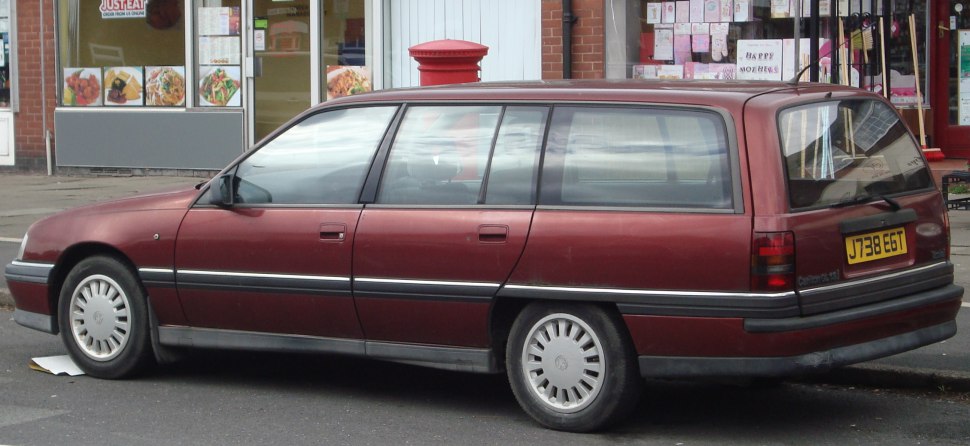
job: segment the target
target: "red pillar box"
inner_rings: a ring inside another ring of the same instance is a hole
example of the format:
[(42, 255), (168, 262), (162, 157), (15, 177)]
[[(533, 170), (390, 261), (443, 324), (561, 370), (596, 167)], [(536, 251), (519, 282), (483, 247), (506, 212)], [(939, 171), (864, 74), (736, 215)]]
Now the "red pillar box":
[(418, 44), (409, 48), (409, 53), (419, 64), (418, 69), (420, 73), (420, 85), (425, 86), (479, 81), (479, 63), (488, 51), (488, 47), (469, 41), (445, 39)]

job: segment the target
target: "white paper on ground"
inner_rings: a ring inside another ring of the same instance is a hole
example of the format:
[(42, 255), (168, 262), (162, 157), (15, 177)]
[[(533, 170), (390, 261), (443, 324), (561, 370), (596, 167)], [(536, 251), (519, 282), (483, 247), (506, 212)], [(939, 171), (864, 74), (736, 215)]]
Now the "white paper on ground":
[(68, 355), (55, 356), (32, 358), (30, 365), (31, 369), (42, 371), (56, 375), (66, 374), (72, 376), (77, 376), (85, 374), (76, 365)]

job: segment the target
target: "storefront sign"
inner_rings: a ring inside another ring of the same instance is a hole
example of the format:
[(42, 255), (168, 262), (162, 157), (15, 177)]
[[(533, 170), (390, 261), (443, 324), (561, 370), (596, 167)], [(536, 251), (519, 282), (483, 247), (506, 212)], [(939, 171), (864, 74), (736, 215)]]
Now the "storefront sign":
[(146, 17), (146, 0), (102, 0), (100, 6), (101, 14), (103, 19), (132, 18), (142, 18)]
[(782, 80), (782, 55), (783, 43), (781, 39), (768, 39), (764, 40), (738, 40), (737, 45), (737, 69), (738, 79), (757, 80)]

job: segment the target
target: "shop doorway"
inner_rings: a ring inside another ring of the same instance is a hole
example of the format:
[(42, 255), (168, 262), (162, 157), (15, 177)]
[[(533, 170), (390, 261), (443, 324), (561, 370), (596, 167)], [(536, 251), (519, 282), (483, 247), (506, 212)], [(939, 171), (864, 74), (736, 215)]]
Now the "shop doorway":
[(311, 0), (299, 0), (283, 2), (271, 0), (253, 0), (252, 7), (253, 102), (252, 123), (254, 144), (290, 119), (308, 108), (312, 104), (311, 85), (311, 45), (314, 36), (311, 32)]
[(934, 19), (930, 28), (934, 41), (936, 61), (933, 66), (938, 67), (933, 80), (934, 87), (931, 98), (934, 115), (934, 145), (945, 149), (946, 157), (970, 158), (970, 0), (944, 0), (937, 3)]

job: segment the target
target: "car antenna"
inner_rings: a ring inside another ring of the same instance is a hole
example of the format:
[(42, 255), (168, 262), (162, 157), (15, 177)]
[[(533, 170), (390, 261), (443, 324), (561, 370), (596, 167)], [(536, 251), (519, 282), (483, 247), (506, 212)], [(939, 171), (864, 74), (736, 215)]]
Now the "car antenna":
[[(839, 50), (845, 45), (846, 41), (851, 40), (851, 34), (848, 39), (844, 39), (836, 46), (832, 48), (825, 54), (820, 56), (815, 60), (811, 62), (804, 67), (791, 79), (787, 81), (788, 84), (794, 86), (798, 86), (800, 77), (810, 68), (814, 66), (817, 66), (821, 59), (830, 55), (835, 51)], [(876, 28), (876, 21), (859, 29), (860, 34), (867, 29)]]

